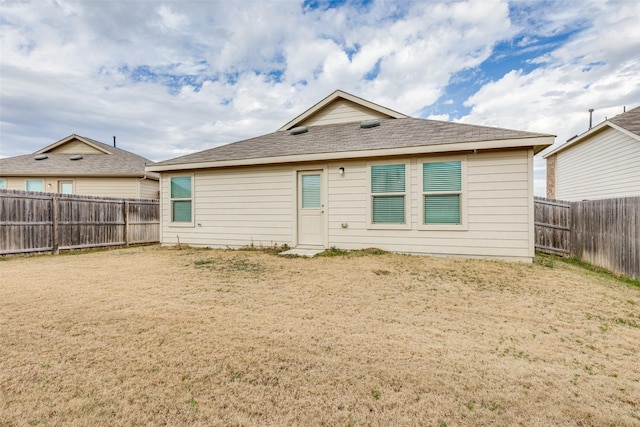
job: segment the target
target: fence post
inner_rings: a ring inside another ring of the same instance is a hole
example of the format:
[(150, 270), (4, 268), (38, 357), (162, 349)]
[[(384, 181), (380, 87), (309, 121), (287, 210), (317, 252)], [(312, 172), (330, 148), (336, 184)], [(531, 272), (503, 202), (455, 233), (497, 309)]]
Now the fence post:
[(129, 201), (125, 200), (124, 203), (124, 238), (125, 246), (128, 247), (129, 245), (129, 235), (128, 231), (129, 225)]
[(52, 207), (52, 253), (56, 255), (59, 254), (59, 197), (54, 193), (51, 199)]

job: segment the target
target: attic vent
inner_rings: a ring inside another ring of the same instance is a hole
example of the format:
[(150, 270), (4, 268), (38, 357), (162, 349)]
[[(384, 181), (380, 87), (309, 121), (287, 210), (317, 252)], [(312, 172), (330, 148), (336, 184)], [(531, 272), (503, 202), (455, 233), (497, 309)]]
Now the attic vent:
[(370, 119), (368, 120), (364, 120), (360, 123), (360, 127), (364, 129), (369, 128), (380, 126), (380, 120), (378, 119)]
[(292, 135), (296, 135), (301, 134), (308, 132), (308, 128), (305, 126), (298, 126), (300, 127), (295, 127), (290, 130), (290, 134)]
[(34, 157), (35, 160), (44, 160), (48, 158), (49, 157), (45, 154), (39, 154)]
[(74, 161), (76, 160), (80, 160), (84, 157), (81, 155), (72, 155), (70, 158), (70, 160)]

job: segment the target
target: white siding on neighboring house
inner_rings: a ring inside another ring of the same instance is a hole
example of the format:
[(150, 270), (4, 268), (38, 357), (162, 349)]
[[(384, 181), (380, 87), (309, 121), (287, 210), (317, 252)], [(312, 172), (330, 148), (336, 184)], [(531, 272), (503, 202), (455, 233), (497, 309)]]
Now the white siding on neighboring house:
[(332, 103), (317, 113), (297, 125), (302, 126), (314, 126), (350, 122), (358, 122), (363, 120), (388, 118), (388, 116), (378, 112), (354, 103), (347, 100), (341, 99)]
[(640, 195), (640, 142), (617, 130), (608, 128), (603, 131), (568, 149), (557, 153), (556, 166), (556, 182), (555, 195), (558, 200), (577, 201), (585, 199), (597, 199), (635, 196)]
[[(451, 156), (418, 156), (388, 159), (392, 163), (404, 163), (408, 169), (407, 195), (409, 199), (407, 216), (409, 224), (404, 229), (369, 226), (370, 179), (368, 169), (371, 164), (380, 161), (349, 160), (318, 164), (215, 169), (194, 172), (194, 226), (170, 224), (170, 203), (162, 203), (162, 243), (168, 244), (182, 243), (199, 246), (222, 247), (239, 247), (249, 245), (296, 244), (296, 171), (319, 169), (324, 170), (327, 199), (327, 245), (345, 249), (360, 249), (372, 247), (399, 252), (487, 257), (530, 261), (534, 255), (532, 167), (533, 151), (527, 149)], [(421, 167), (423, 161), (443, 161), (453, 157), (464, 159), (466, 204), (463, 215), (466, 224), (460, 229), (424, 229), (421, 223), (422, 213)], [(162, 199), (170, 200), (169, 177), (181, 175), (177, 173), (162, 174)], [(339, 174), (339, 167), (344, 167), (344, 175)]]

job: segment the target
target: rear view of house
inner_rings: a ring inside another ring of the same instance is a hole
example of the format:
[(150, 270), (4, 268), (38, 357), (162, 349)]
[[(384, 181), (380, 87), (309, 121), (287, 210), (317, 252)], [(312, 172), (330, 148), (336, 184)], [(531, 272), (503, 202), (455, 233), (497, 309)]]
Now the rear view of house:
[(336, 91), (273, 133), (154, 164), (146, 170), (161, 173), (161, 242), (165, 245), (184, 243), (195, 246), (222, 247), (285, 244), (293, 247), (359, 249), (371, 247), (406, 253), (495, 258), (530, 262), (534, 255), (533, 187), (533, 155), (553, 143), (553, 135), (413, 118), (341, 91)]
[(547, 163), (547, 198), (574, 201), (640, 196), (640, 106), (601, 123), (582, 134), (571, 139), (561, 146), (544, 155)]
[(0, 159), (0, 188), (31, 191), (86, 195), (106, 197), (158, 199), (159, 195), (159, 174), (145, 171), (145, 166), (154, 162), (133, 153), (84, 137), (73, 134), (32, 154)]

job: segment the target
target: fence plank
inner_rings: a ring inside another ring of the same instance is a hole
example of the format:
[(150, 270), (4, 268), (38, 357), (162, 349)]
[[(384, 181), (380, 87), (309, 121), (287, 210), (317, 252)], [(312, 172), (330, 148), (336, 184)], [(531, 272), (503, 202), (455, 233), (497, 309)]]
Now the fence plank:
[(623, 274), (635, 279), (640, 279), (640, 197), (635, 197), (574, 202), (565, 202), (535, 197), (535, 221), (536, 249), (571, 256), (607, 269), (617, 274)]
[(567, 202), (536, 197), (535, 200), (534, 210), (535, 246), (537, 250), (565, 255), (570, 255), (571, 235), (571, 225), (570, 204)]
[[(100, 197), (39, 193), (9, 190), (0, 190), (0, 254), (39, 252), (51, 251), (55, 253), (60, 249), (70, 249), (148, 243), (159, 242), (159, 200), (111, 199)], [(128, 224), (129, 218), (134, 223)]]

